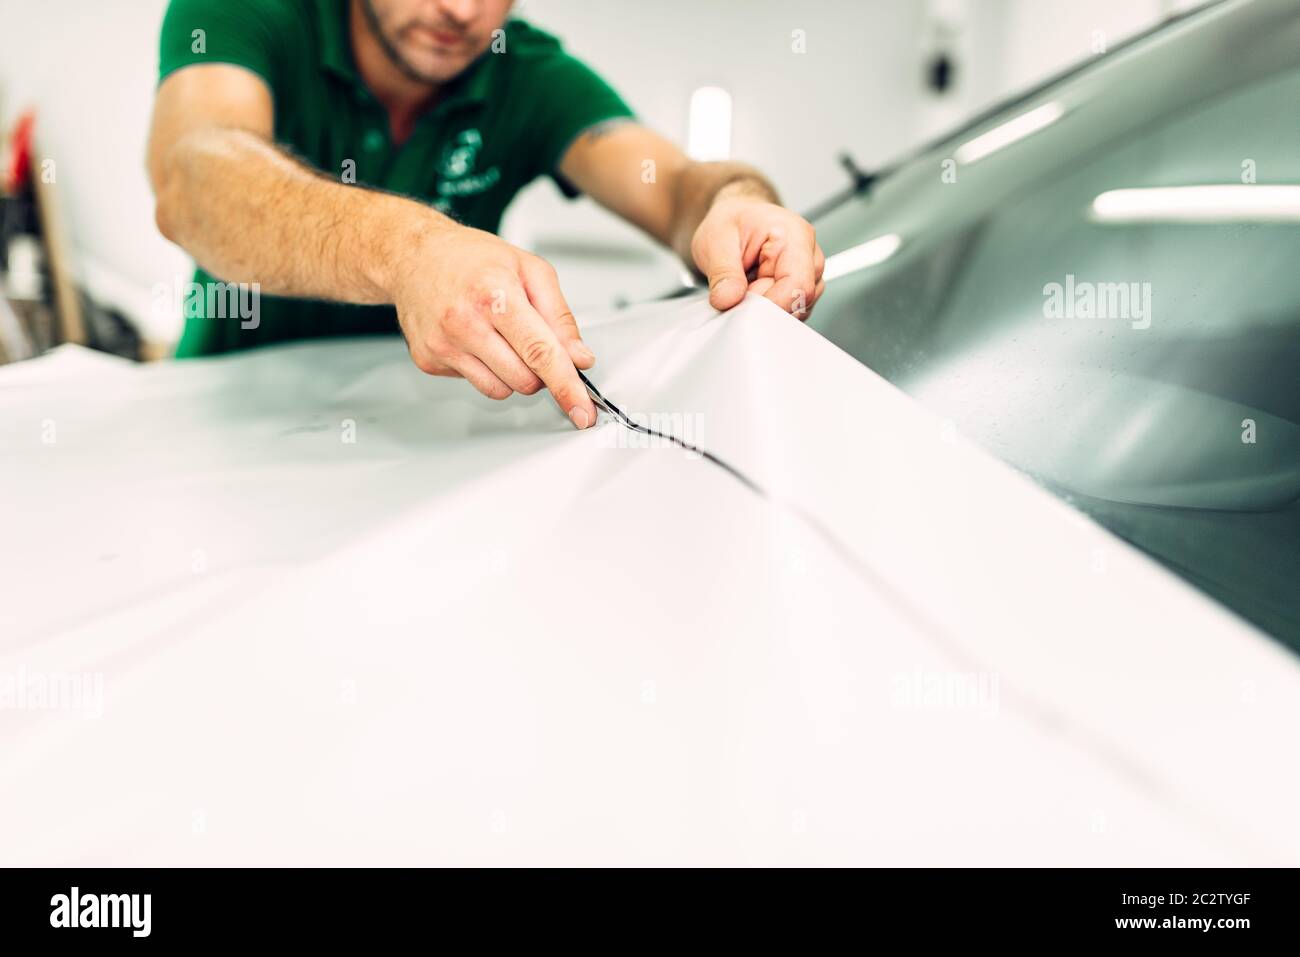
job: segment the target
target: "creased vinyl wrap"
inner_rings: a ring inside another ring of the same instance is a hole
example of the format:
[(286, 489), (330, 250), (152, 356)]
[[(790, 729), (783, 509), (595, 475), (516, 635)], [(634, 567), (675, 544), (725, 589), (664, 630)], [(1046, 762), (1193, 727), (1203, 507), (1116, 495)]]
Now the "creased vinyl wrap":
[[(1300, 668), (1279, 648), (1019, 475), (971, 446), (878, 377), (763, 300), (752, 298), (722, 317), (696, 298), (583, 318), (598, 387), (625, 411), (676, 428), (765, 488), (766, 498), (707, 461), (608, 422), (578, 434), (544, 395), (491, 403), (462, 382), (421, 376), (396, 338), (300, 344), (225, 358), (139, 367), (69, 347), (0, 372), (0, 864), (1300, 864), (1293, 729), (1300, 725)], [(103, 694), (54, 710), (18, 693), (78, 675)]]

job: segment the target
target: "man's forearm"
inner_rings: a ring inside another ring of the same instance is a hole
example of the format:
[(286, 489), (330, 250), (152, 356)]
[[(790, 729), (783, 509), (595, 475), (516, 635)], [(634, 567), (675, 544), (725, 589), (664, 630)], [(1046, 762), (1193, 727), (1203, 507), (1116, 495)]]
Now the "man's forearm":
[(397, 196), (335, 182), (291, 158), (255, 134), (240, 130), (218, 129), (193, 132), (176, 141), (155, 171), (158, 225), (164, 235), (187, 250), (203, 268), (226, 281), (258, 282), (266, 294), (317, 298), (356, 303), (390, 303), (394, 277), (420, 233), (457, 225), (424, 205)]
[(694, 234), (716, 200), (731, 196), (745, 196), (779, 204), (779, 199), (773, 186), (756, 170), (744, 164), (729, 162), (692, 162), (681, 171), (675, 191), (671, 243), (674, 250), (691, 269), (698, 269), (691, 252), (691, 244)]

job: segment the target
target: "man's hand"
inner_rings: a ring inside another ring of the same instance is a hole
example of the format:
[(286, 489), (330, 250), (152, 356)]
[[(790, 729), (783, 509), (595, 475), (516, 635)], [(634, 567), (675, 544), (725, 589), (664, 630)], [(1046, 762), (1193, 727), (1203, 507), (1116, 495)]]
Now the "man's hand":
[[(576, 426), (584, 429), (596, 421), (596, 411), (575, 369), (593, 365), (550, 265), (488, 233), (464, 227), (415, 201), (334, 181), (278, 150), (272, 142), (273, 98), (263, 79), (245, 69), (223, 64), (200, 64), (173, 73), (160, 85), (150, 136), (149, 169), (157, 197), (156, 216), (161, 230), (215, 275), (256, 279), (265, 293), (366, 304), (395, 303), (413, 360), (426, 373), (464, 377), (486, 395), (503, 399), (515, 391), (533, 394), (545, 385)], [(321, 237), (304, 250), (303, 236)]]
[(560, 162), (562, 175), (601, 204), (675, 250), (687, 266), (697, 268), (709, 281), (711, 305), (722, 311), (738, 304), (748, 290), (761, 295), (803, 320), (823, 290), (824, 254), (817, 244), (811, 224), (778, 204), (776, 191), (757, 171), (738, 162), (695, 162), (658, 134), (629, 121), (613, 125), (605, 124), (576, 139)]
[(439, 224), (422, 231), (395, 271), (391, 293), (413, 361), (426, 374), (464, 377), (485, 396), (503, 400), (515, 392), (532, 395), (545, 385), (577, 428), (585, 429), (596, 421), (596, 410), (576, 370), (590, 368), (596, 359), (581, 339), (574, 317), (560, 290), (555, 271), (545, 260), (519, 249), (490, 233), (453, 224)]
[(824, 291), (823, 271), (826, 258), (816, 240), (814, 228), (800, 216), (760, 197), (745, 194), (742, 183), (722, 188), (692, 237), (690, 248), (694, 264), (707, 277), (712, 307), (721, 311), (737, 305), (749, 291), (763, 296), (798, 318), (806, 321), (813, 305)]

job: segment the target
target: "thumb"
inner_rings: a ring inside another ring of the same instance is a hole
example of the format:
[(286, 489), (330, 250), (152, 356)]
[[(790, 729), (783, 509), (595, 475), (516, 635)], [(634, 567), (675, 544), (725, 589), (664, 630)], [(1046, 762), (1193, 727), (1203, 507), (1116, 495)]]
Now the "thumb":
[(702, 236), (699, 251), (696, 257), (696, 265), (707, 278), (710, 292), (708, 301), (717, 310), (724, 311), (738, 304), (744, 297), (748, 288), (748, 283), (741, 257), (741, 244), (738, 230), (729, 226), (715, 226), (707, 235)]

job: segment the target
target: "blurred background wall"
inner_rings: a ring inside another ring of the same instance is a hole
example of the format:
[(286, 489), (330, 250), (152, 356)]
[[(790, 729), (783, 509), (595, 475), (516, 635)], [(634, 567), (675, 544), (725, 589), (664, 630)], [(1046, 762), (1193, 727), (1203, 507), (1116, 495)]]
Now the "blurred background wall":
[[(982, 108), (1199, 2), (1195, 0), (661, 0), (653, 3), (522, 0), (516, 13), (555, 33), (618, 88), (645, 121), (685, 145), (692, 93), (700, 87), (718, 87), (731, 94), (731, 156), (754, 162), (772, 177), (789, 205), (804, 210), (848, 183), (837, 157), (847, 151), (866, 170), (888, 161)], [(179, 334), (179, 318), (152, 309), (152, 287), (189, 275), (188, 257), (156, 233), (142, 155), (157, 64), (157, 32), (167, 0), (0, 0), (0, 126), (8, 128), (22, 107), (38, 107), (39, 159), (52, 158), (78, 276), (94, 298), (135, 318), (149, 340), (170, 343)], [(549, 182), (538, 181), (516, 200), (502, 229), (510, 239), (544, 254), (556, 264), (574, 308), (657, 295), (676, 284), (681, 270), (671, 257), (585, 200), (565, 202)], [(943, 52), (951, 66), (947, 88), (935, 90), (935, 60)]]

